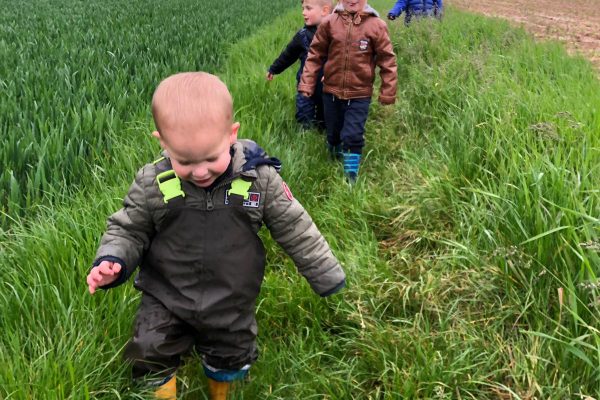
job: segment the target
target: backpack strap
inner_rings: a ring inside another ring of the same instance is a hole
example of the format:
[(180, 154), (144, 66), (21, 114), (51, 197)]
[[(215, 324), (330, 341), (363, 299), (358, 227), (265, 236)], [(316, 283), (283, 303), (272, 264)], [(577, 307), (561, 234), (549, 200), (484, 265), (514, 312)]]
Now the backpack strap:
[(181, 181), (172, 168), (170, 161), (164, 157), (162, 157), (152, 163), (155, 165), (156, 181), (163, 198), (164, 203), (171, 207), (172, 206), (176, 206), (184, 201), (185, 194), (181, 188)]
[(247, 181), (240, 177), (238, 177), (231, 182), (231, 187), (226, 192), (227, 204), (235, 206), (243, 206), (244, 202), (250, 198), (249, 191), (252, 184), (252, 181)]
[(231, 184), (231, 188), (227, 191), (228, 195), (237, 195), (242, 196), (245, 201), (249, 198), (249, 190), (253, 182), (243, 180), (243, 179), (239, 177), (233, 180)]

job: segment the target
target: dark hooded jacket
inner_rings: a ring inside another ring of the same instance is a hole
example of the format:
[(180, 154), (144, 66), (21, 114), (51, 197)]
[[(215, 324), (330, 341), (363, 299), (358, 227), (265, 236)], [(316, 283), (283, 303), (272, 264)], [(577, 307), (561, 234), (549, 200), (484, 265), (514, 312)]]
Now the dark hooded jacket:
[(310, 46), (317, 28), (317, 26), (305, 26), (299, 30), (278, 57), (269, 68), (268, 71), (274, 75), (280, 74), (292, 65), (298, 60), (300, 60), (300, 66), (296, 76), (298, 82), (299, 82), (305, 63)]

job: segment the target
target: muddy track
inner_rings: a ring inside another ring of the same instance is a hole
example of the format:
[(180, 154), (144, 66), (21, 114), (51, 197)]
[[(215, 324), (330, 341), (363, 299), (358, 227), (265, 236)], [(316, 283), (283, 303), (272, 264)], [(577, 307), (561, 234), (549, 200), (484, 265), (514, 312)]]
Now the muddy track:
[(484, 1), (462, 0), (448, 0), (447, 3), (460, 9), (483, 14), (489, 16), (499, 17), (510, 20), (530, 31), (537, 38), (558, 40), (565, 43), (572, 54), (579, 53), (591, 60), (600, 74), (600, 0), (540, 0), (536, 1), (526, 0), (490, 0)]

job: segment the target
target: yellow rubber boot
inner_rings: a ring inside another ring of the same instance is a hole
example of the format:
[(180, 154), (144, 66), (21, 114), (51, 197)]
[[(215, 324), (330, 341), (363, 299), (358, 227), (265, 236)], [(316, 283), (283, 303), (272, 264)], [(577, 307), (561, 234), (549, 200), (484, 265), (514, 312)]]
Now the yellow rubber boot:
[(155, 398), (162, 400), (176, 400), (176, 378), (174, 374), (171, 379), (162, 385), (157, 388), (155, 392)]
[(208, 378), (208, 383), (210, 398), (212, 400), (226, 400), (227, 396), (231, 383), (229, 382), (221, 382)]

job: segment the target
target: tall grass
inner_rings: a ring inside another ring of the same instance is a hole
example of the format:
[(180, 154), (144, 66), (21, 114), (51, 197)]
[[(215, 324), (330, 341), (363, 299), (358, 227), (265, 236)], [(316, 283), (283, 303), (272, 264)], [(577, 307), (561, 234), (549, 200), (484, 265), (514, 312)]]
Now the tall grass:
[[(525, 33), (500, 22), (448, 10), (443, 23), (393, 24), (391, 30), (399, 65), (399, 103), (393, 107), (373, 105), (367, 128), (367, 145), (358, 185), (350, 189), (343, 180), (341, 166), (327, 159), (322, 135), (315, 132), (300, 133), (293, 119), (294, 72), (289, 71), (267, 84), (264, 71), (301, 23), (297, 9), (231, 47), (220, 74), (233, 92), (242, 137), (251, 137), (284, 162), (282, 175), (323, 232), (348, 273), (349, 287), (332, 298), (320, 299), (296, 273), (290, 261), (264, 231), (269, 265), (258, 308), (260, 357), (252, 369), (250, 380), (236, 387), (232, 398), (427, 399), (554, 399), (600, 397), (600, 342), (598, 314), (598, 168), (600, 84), (586, 61), (570, 58), (558, 44), (535, 44)], [(121, 164), (91, 167), (86, 191), (73, 194), (70, 201), (39, 209), (24, 224), (18, 218), (0, 238), (0, 328), (0, 398), (151, 398), (130, 383), (120, 352), (127, 341), (138, 298), (130, 285), (90, 297), (83, 282), (107, 215), (117, 208), (141, 156), (156, 151), (156, 144), (141, 135), (152, 127), (146, 110), (127, 135), (118, 132), (124, 148), (140, 147), (138, 154), (128, 153)], [(183, 399), (207, 398), (198, 359), (192, 356), (179, 374)], [(378, 0), (370, 2), (382, 12), (388, 5)]]
[[(148, 120), (148, 103), (157, 81), (175, 72), (194, 70), (218, 72), (231, 44), (290, 7), (293, 0), (279, 1), (268, 7), (260, 7), (259, 1), (229, 2), (207, 0), (200, 3), (187, 0), (163, 1), (75, 1), (71, 0), (41, 1), (24, 0), (16, 2), (4, 2), (0, 16), (0, 132), (4, 142), (0, 150), (0, 211), (10, 217), (24, 214), (24, 210), (39, 202), (42, 197), (52, 198), (66, 187), (83, 186), (88, 182), (91, 166), (104, 168), (121, 162), (121, 153), (135, 149), (123, 149), (120, 136), (139, 134), (134, 122)], [(7, 216), (0, 218), (1, 226), (7, 226)]]

